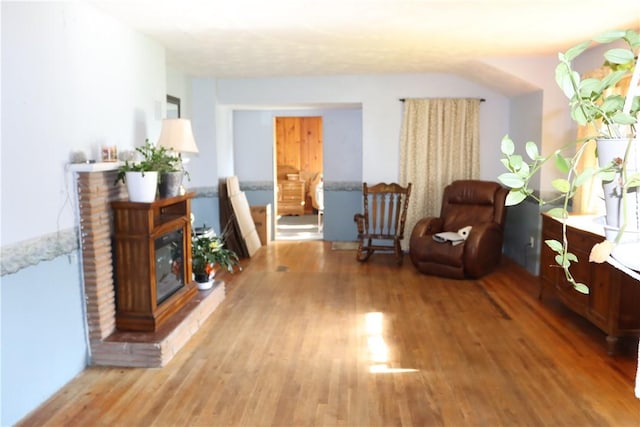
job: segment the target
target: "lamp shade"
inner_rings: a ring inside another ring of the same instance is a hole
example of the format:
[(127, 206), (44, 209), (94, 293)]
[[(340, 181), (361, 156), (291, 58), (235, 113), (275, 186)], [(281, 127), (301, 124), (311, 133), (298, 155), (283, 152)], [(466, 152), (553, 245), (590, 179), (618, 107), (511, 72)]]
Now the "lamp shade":
[(158, 145), (177, 152), (192, 153), (199, 153), (193, 135), (190, 120), (186, 119), (163, 119), (161, 132)]

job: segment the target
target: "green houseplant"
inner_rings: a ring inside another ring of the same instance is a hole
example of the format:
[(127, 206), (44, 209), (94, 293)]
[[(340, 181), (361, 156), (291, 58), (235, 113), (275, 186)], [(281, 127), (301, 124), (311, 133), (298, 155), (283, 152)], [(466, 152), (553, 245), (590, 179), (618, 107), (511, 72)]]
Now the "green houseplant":
[[(605, 197), (612, 196), (611, 203), (607, 203), (607, 221), (613, 219), (614, 224), (610, 224), (605, 240), (592, 248), (590, 261), (604, 262), (618, 245), (623, 246), (628, 231), (638, 231), (638, 224), (630, 224), (628, 213), (638, 204), (638, 188), (640, 184), (640, 170), (637, 158), (632, 157), (640, 148), (637, 131), (640, 102), (640, 92), (637, 88), (640, 75), (637, 52), (640, 47), (640, 35), (634, 30), (608, 32), (588, 41), (579, 44), (560, 54), (555, 74), (556, 82), (568, 99), (572, 119), (581, 126), (592, 125), (596, 131), (579, 142), (597, 141), (598, 167), (581, 169), (579, 165), (586, 143), (576, 149), (575, 141), (564, 148), (543, 157), (535, 142), (527, 142), (525, 146), (527, 161), (515, 152), (515, 143), (507, 136), (502, 140), (501, 149), (503, 156), (501, 160), (508, 172), (499, 176), (499, 180), (511, 189), (506, 204), (511, 205), (518, 204), (528, 197), (533, 197), (541, 204), (555, 202), (561, 205), (548, 211), (550, 215), (563, 220), (568, 218), (570, 203), (578, 187), (596, 175), (602, 180)], [(573, 66), (573, 61), (590, 47), (593, 41), (604, 45), (617, 44), (604, 53), (605, 63), (611, 71), (600, 79), (592, 78), (582, 79)], [(543, 200), (536, 196), (529, 184), (532, 177), (551, 159), (565, 177), (552, 181), (552, 185), (559, 195), (555, 200)], [(549, 240), (545, 242), (556, 254), (556, 262), (563, 268), (567, 279), (579, 292), (588, 293), (588, 286), (575, 281), (570, 271), (571, 262), (577, 261), (576, 256), (568, 251), (566, 232), (566, 221), (563, 221), (563, 241)], [(629, 79), (629, 87), (624, 94), (616, 93), (614, 88), (624, 79)], [(620, 207), (620, 212), (610, 213), (609, 206)], [(613, 153), (607, 152), (613, 148)]]
[[(126, 183), (131, 201), (142, 202), (152, 202), (155, 198), (156, 192), (158, 185), (158, 178), (172, 172), (182, 172), (182, 164), (180, 158), (172, 154), (169, 150), (164, 147), (152, 145), (147, 138), (144, 145), (136, 148), (136, 152), (142, 157), (142, 160), (135, 162), (126, 161), (118, 170), (118, 174), (115, 183), (121, 182)], [(182, 175), (179, 176), (181, 182)]]
[[(223, 236), (211, 235), (197, 235), (194, 233), (192, 239), (192, 271), (195, 281), (200, 284), (209, 283), (218, 268), (223, 268), (233, 274), (235, 266), (239, 264), (239, 258), (235, 252), (225, 247)], [(199, 289), (206, 289), (206, 286), (199, 285)]]

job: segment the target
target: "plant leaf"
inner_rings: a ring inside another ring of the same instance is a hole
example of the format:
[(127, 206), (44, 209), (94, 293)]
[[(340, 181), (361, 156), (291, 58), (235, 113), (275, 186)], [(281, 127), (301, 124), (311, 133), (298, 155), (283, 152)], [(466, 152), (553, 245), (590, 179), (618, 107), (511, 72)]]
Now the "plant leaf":
[(529, 141), (528, 141), (525, 146), (525, 150), (528, 156), (531, 160), (537, 160), (540, 156), (537, 144), (535, 142)]
[(640, 47), (640, 33), (638, 33), (632, 30), (628, 30), (625, 35), (624, 37), (633, 48), (635, 48)]
[(627, 113), (623, 113), (622, 111), (619, 111), (612, 116), (612, 120), (616, 123), (625, 125), (634, 124), (636, 123), (636, 118), (631, 115)]
[(601, 106), (602, 110), (608, 113), (618, 110), (622, 110), (624, 103), (624, 97), (617, 95), (607, 96)]
[(569, 49), (564, 53), (564, 57), (567, 61), (571, 61), (586, 50), (590, 45), (590, 41), (585, 41)]
[(601, 180), (605, 182), (609, 182), (613, 181), (616, 177), (618, 173), (614, 170), (610, 169), (603, 169), (605, 170), (601, 170), (598, 174), (599, 175)]
[(571, 189), (571, 185), (568, 180), (560, 178), (558, 179), (554, 179), (551, 184), (555, 189), (564, 194), (568, 193)]
[(567, 64), (560, 62), (556, 67), (555, 71), (555, 75), (556, 83), (563, 92), (567, 98), (571, 99), (575, 93), (574, 88), (571, 81), (570, 70)]
[(592, 39), (599, 43), (610, 43), (614, 41), (618, 40), (622, 38), (626, 35), (626, 31), (620, 30), (611, 30), (613, 31), (608, 31), (597, 36)]
[(570, 113), (573, 119), (579, 124), (583, 126), (587, 124), (588, 120), (588, 119), (583, 108), (572, 108)]
[(618, 70), (609, 74), (602, 79), (600, 88), (597, 90), (601, 92), (610, 87), (614, 86), (624, 77), (628, 74), (627, 72), (622, 70)]
[(525, 179), (525, 180), (529, 178), (531, 174), (529, 165), (527, 163), (523, 162), (522, 162), (518, 171), (518, 175), (519, 175)]
[(503, 137), (501, 144), (501, 152), (506, 155), (508, 156), (512, 155), (515, 151), (515, 147), (513, 142), (511, 138), (507, 135)]
[(568, 173), (570, 169), (569, 163), (566, 158), (561, 155), (560, 152), (556, 152), (555, 155), (555, 165), (557, 169), (561, 172), (566, 173)]
[(590, 97), (592, 93), (600, 91), (601, 85), (601, 81), (593, 78), (583, 80), (580, 86), (580, 95), (583, 97)]
[(626, 187), (629, 188), (640, 187), (640, 173), (637, 173), (628, 178), (628, 181)]
[(516, 205), (520, 203), (526, 199), (527, 195), (524, 191), (517, 189), (512, 189), (507, 195), (507, 197), (505, 201), (505, 205), (507, 206), (511, 206)]
[(553, 208), (548, 211), (547, 210), (547, 214), (555, 218), (564, 219), (568, 216), (568, 215), (567, 211), (563, 208)]
[(503, 183), (507, 187), (516, 189), (524, 186), (525, 182), (520, 176), (514, 173), (504, 173), (498, 176), (498, 180)]
[(555, 259), (556, 263), (564, 268), (568, 268), (570, 266), (570, 262), (565, 256), (564, 258), (562, 254), (559, 254), (555, 256)]
[(520, 168), (521, 170), (523, 164), (523, 160), (521, 156), (519, 155), (513, 155), (509, 157), (509, 163), (511, 167), (514, 172), (520, 171)]
[(629, 62), (634, 61), (635, 57), (632, 51), (628, 49), (619, 48), (615, 48), (607, 51), (604, 55), (605, 59), (612, 63), (617, 64), (625, 64)]
[(579, 174), (575, 181), (575, 185), (578, 186), (582, 185), (592, 177), (595, 173), (595, 169), (591, 167), (588, 167)]
[(548, 239), (550, 240), (545, 240), (545, 244), (552, 250), (557, 253), (562, 253), (564, 249), (563, 250), (563, 246), (559, 241), (552, 239)]
[(574, 283), (573, 286), (575, 290), (583, 294), (589, 294), (589, 287), (582, 283)]

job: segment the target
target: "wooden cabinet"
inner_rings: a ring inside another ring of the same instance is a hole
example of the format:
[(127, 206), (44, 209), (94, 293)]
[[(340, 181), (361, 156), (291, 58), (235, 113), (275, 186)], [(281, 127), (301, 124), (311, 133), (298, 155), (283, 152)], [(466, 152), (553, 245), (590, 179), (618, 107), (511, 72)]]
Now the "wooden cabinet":
[[(540, 277), (544, 286), (548, 285), (554, 289), (557, 296), (566, 306), (587, 319), (607, 334), (608, 352), (614, 354), (618, 337), (628, 335), (640, 336), (640, 283), (620, 270), (607, 263), (594, 263), (588, 261), (592, 246), (605, 238), (598, 234), (575, 227), (567, 225), (567, 236), (570, 251), (578, 257), (578, 263), (572, 263), (571, 271), (576, 281), (583, 283), (588, 286), (590, 291), (588, 295), (577, 292), (567, 281), (563, 270), (556, 263), (554, 259), (556, 254), (545, 244), (541, 245), (540, 268)], [(542, 240), (554, 239), (562, 242), (562, 223), (543, 213), (542, 218)]]
[(278, 184), (278, 215), (304, 215), (305, 197), (304, 181), (296, 180), (281, 180)]
[(197, 290), (191, 279), (191, 246), (190, 201), (194, 193), (185, 195), (157, 200), (151, 203), (140, 203), (124, 201), (112, 202), (115, 235), (114, 240), (114, 259), (116, 275), (116, 326), (118, 330), (139, 331), (155, 331), (196, 294)]

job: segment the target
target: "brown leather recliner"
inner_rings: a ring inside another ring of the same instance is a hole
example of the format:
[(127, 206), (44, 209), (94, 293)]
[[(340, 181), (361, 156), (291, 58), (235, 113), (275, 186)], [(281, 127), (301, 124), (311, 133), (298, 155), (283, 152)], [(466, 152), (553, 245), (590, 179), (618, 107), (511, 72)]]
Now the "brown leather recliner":
[[(505, 200), (509, 190), (495, 182), (474, 180), (459, 180), (450, 184), (444, 190), (440, 217), (429, 217), (421, 219), (413, 229), (410, 240), (410, 259), (420, 272), (427, 274), (461, 279), (466, 278), (478, 278), (488, 273), (496, 267), (501, 260), (504, 225), (506, 214)], [(445, 231), (455, 232), (467, 226), (472, 227), (465, 241), (457, 245), (446, 242), (438, 242), (433, 239), (434, 234)]]

